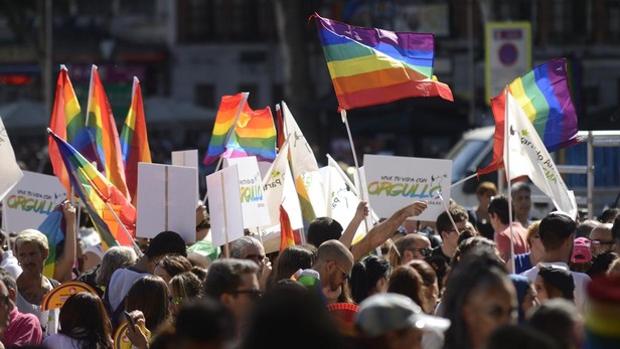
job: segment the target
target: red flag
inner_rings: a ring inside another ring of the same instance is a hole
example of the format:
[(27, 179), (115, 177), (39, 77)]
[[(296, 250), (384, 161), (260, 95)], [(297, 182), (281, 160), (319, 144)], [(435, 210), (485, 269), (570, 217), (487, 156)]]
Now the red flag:
[(277, 105), (276, 106), (276, 119), (277, 141), (276, 145), (277, 143), (278, 150), (280, 149), (286, 138), (284, 134), (284, 129), (283, 116), (281, 108), (279, 104)]
[(502, 92), (497, 96), (491, 99), (491, 107), (494, 119), (495, 119), (495, 125), (493, 151), (493, 157), (489, 165), (484, 168), (477, 170), (477, 175), (479, 176), (497, 171), (503, 167), (504, 132), (505, 114), (505, 93)]
[(281, 204), (280, 207), (280, 221), (281, 231), (280, 248), (280, 252), (290, 246), (294, 246), (295, 242), (294, 233), (287, 213)]

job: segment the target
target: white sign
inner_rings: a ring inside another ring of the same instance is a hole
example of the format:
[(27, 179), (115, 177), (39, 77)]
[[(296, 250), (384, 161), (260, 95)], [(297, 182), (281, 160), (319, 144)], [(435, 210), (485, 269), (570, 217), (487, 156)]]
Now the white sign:
[(239, 176), (240, 198), (242, 206), (244, 228), (259, 227), (270, 224), (269, 211), (265, 199), (262, 182), (262, 178), (256, 158), (253, 156), (249, 157), (243, 157), (239, 158), (225, 159), (225, 168), (236, 164)]
[(417, 201), (426, 201), (429, 207), (416, 219), (422, 221), (435, 221), (437, 217), (444, 209), (442, 202), (438, 195), (440, 193), (444, 200), (449, 200), (450, 196), (451, 172), (452, 164), (451, 160), (391, 156), (371, 155), (365, 154), (364, 163), (367, 191), (370, 204), (374, 211), (382, 218), (388, 218), (398, 210)]
[(14, 152), (7, 133), (1, 118), (0, 119), (0, 199), (1, 201), (17, 183), (23, 175), (23, 174), (16, 161)]
[(51, 211), (66, 198), (66, 192), (64, 188), (60, 183), (57, 177), (27, 171), (23, 171), (24, 176), (22, 178), (12, 190), (8, 193), (3, 202), (3, 219), (5, 227), (8, 231), (19, 232), (25, 229), (39, 227)]
[(491, 98), (499, 94), (504, 88), (508, 84), (516, 78), (528, 72), (531, 68), (531, 27), (529, 22), (488, 22), (485, 27), (486, 49), (485, 76), (485, 82), (486, 100), (489, 104)]
[(206, 177), (210, 218), (212, 238), (214, 246), (220, 246), (244, 236), (243, 213), (241, 203), (239, 183), (239, 176), (237, 166), (233, 165), (212, 174)]
[[(325, 184), (326, 192), (325, 196), (327, 199), (327, 216), (337, 221), (345, 228), (349, 225), (355, 214), (360, 200), (352, 191), (350, 191), (347, 184), (334, 167), (327, 166), (320, 169)], [(355, 235), (354, 241), (358, 240), (365, 235), (365, 228), (364, 224), (360, 224)]]
[[(179, 151), (173, 151), (171, 154), (171, 159), (172, 165), (177, 166), (189, 167), (197, 169), (196, 174), (196, 187), (199, 188), (198, 181), (198, 150), (194, 149), (195, 150)], [(196, 192), (196, 202), (198, 201), (200, 193)]]
[(195, 168), (146, 163), (138, 163), (137, 215), (136, 236), (148, 238), (152, 238), (162, 231), (170, 230), (179, 233), (187, 243), (195, 242), (195, 219), (197, 184), (194, 179), (197, 171)]

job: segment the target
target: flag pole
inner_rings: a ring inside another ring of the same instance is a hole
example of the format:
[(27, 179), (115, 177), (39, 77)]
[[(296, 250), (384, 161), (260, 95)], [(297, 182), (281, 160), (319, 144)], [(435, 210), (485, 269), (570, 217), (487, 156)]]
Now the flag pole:
[(451, 188), (456, 187), (456, 186), (465, 182), (471, 179), (476, 177), (477, 175), (477, 173), (475, 173), (462, 179), (452, 184), (451, 183)]
[(505, 167), (506, 178), (507, 186), (506, 184), (508, 203), (509, 222), (510, 244), (510, 261), (505, 261), (510, 263), (511, 269), (514, 274), (515, 270), (514, 246), (513, 229), (513, 215), (511, 186), (510, 165), (510, 153), (509, 149), (510, 139), (510, 129), (509, 131), (510, 126), (508, 120), (508, 85), (504, 90), (505, 103), (504, 122), (504, 145)]
[(437, 195), (441, 201), (452, 225), (457, 233), (459, 232), (458, 226), (456, 224), (449, 210), (448, 204), (446, 202), (440, 192), (438, 192)]

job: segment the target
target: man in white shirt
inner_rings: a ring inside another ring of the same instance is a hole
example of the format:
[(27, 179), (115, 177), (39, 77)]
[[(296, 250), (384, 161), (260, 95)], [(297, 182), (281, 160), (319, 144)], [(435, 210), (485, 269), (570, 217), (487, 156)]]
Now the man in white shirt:
[[(545, 249), (545, 253), (540, 264), (522, 273), (534, 284), (538, 273), (540, 265), (550, 266), (554, 268), (559, 268), (570, 271), (568, 264), (572, 251), (576, 228), (576, 223), (570, 216), (562, 212), (552, 212), (541, 221), (539, 229), (539, 233), (541, 241)], [(586, 286), (591, 281), (589, 276), (583, 273), (571, 271), (575, 285), (575, 302), (578, 309), (583, 313), (586, 296)]]

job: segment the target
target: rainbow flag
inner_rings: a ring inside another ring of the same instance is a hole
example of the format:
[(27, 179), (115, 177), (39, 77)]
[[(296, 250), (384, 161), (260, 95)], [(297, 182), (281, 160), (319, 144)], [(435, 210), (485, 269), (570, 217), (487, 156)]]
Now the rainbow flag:
[(132, 92), (132, 96), (131, 105), (125, 120), (121, 134), (121, 145), (126, 181), (129, 192), (135, 203), (137, 190), (137, 167), (139, 162), (151, 163), (151, 155), (148, 140), (141, 88), (138, 78), (134, 77)]
[[(61, 65), (57, 80), (54, 103), (49, 125), (50, 129), (69, 143), (73, 142), (78, 132), (84, 125), (84, 120), (81, 114), (81, 109), (68, 74), (67, 66)], [(49, 136), (48, 141), (48, 151), (53, 171), (65, 188), (68, 194), (70, 191), (70, 184), (68, 175), (65, 169), (57, 147), (54, 141)]]
[(58, 256), (58, 246), (62, 245), (66, 234), (65, 227), (66, 227), (65, 223), (63, 210), (61, 205), (57, 205), (48, 215), (38, 228), (38, 230), (46, 236), (48, 240), (49, 253), (44, 265), (43, 274), (49, 278), (53, 278), (54, 276), (55, 269)]
[(381, 29), (357, 27), (315, 15), (318, 31), (328, 68), (339, 104), (339, 109), (350, 109), (387, 103), (410, 97), (428, 97), (437, 96), (453, 102), (452, 92), (448, 86), (433, 79), (432, 71), (434, 56), (434, 38), (432, 34), (393, 32)]
[[(577, 136), (578, 129), (577, 116), (570, 94), (567, 76), (567, 67), (565, 58), (560, 58), (549, 61), (536, 67), (531, 71), (521, 77), (517, 78), (508, 85), (509, 92), (516, 100), (534, 126), (538, 134), (549, 152), (572, 145), (580, 141)], [(496, 125), (494, 139), (493, 159), (488, 166), (477, 171), (478, 175), (482, 175), (493, 172), (503, 167), (504, 127), (505, 117), (505, 90), (491, 100), (491, 106)]]
[(248, 104), (246, 93), (240, 93), (232, 96), (222, 96), (207, 153), (203, 161), (204, 165), (210, 165), (220, 157), (229, 158), (248, 156), (256, 156), (259, 161), (274, 161), (276, 154), (276, 131), (270, 107), (258, 110), (252, 110)]
[(127, 197), (117, 188), (91, 163), (74, 148), (48, 129), (48, 131), (57, 145), (70, 178), (72, 187), (82, 201), (95, 227), (101, 236), (104, 248), (119, 244), (132, 247), (135, 234), (136, 210)]
[(91, 71), (91, 76), (87, 110), (86, 125), (90, 139), (90, 146), (94, 151), (94, 158), (89, 158), (90, 152), (85, 153), (88, 160), (96, 162), (98, 170), (103, 173), (108, 180), (119, 189), (122, 194), (128, 198), (130, 197), (125, 178), (125, 172), (123, 163), (119, 138), (114, 117), (107, 97), (99, 75), (97, 66), (93, 65)]
[(290, 246), (294, 246), (296, 244), (294, 231), (293, 231), (289, 217), (286, 211), (281, 204), (279, 208), (280, 214), (280, 246), (279, 251), (281, 252), (285, 249)]

